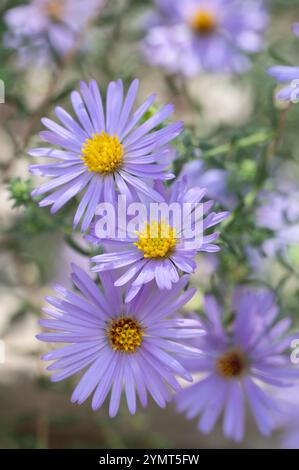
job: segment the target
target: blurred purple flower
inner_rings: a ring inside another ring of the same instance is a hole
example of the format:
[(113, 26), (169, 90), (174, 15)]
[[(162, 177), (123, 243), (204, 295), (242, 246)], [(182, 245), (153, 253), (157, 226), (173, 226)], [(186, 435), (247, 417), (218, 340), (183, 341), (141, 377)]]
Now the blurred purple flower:
[(195, 186), (206, 188), (206, 196), (220, 203), (224, 207), (231, 210), (236, 206), (236, 199), (234, 195), (229, 193), (228, 186), (229, 171), (221, 169), (206, 169), (203, 161), (198, 159), (192, 160), (183, 165), (179, 178), (187, 175), (190, 187)]
[(152, 181), (169, 179), (174, 176), (164, 171), (169, 163), (167, 157), (170, 151), (168, 145), (181, 131), (183, 122), (176, 122), (157, 130), (158, 126), (173, 113), (173, 105), (169, 104), (165, 106), (139, 126), (139, 122), (155, 100), (155, 94), (151, 95), (134, 113), (132, 112), (138, 89), (139, 81), (134, 79), (125, 97), (122, 80), (108, 84), (105, 110), (97, 83), (92, 79), (89, 84), (81, 82), (81, 95), (75, 90), (71, 95), (71, 101), (79, 123), (60, 107), (56, 107), (56, 115), (63, 125), (62, 126), (47, 118), (41, 120), (49, 130), (40, 133), (41, 138), (55, 146), (61, 147), (63, 150), (45, 147), (30, 149), (29, 154), (34, 157), (49, 157), (58, 161), (57, 163), (32, 165), (30, 169), (33, 174), (54, 177), (51, 181), (34, 190), (32, 196), (38, 196), (51, 193), (39, 202), (40, 206), (51, 206), (51, 213), (55, 213), (70, 200), (83, 190), (85, 191), (74, 217), (75, 228), (83, 217), (82, 232), (87, 230), (94, 216), (96, 207), (101, 201), (116, 204), (117, 193), (125, 194), (128, 199), (136, 201), (145, 196), (157, 201), (163, 201), (161, 194), (150, 186)]
[(223, 328), (223, 310), (213, 296), (206, 296), (204, 308), (207, 320), (202, 324), (207, 333), (197, 344), (205, 353), (204, 358), (187, 360), (185, 364), (190, 372), (205, 374), (198, 382), (180, 393), (177, 398), (178, 410), (186, 412), (189, 419), (201, 414), (198, 426), (202, 432), (209, 433), (214, 427), (221, 414), (224, 413), (223, 430), (226, 437), (239, 442), (244, 438), (245, 409), (248, 403), (260, 432), (268, 437), (275, 425), (275, 415), (280, 412), (279, 401), (273, 398), (272, 387), (282, 388), (293, 385), (299, 378), (299, 369), (291, 365), (290, 358), (283, 353), (289, 349), (293, 338), (288, 332), (292, 321), (288, 317), (278, 321), (278, 309), (273, 294), (267, 290), (253, 291), (237, 288), (232, 308), (235, 318), (231, 328)]
[[(207, 190), (199, 187), (189, 188), (186, 177), (176, 181), (168, 190), (159, 188), (168, 209), (173, 204), (180, 208), (180, 213), (177, 217), (176, 211), (169, 210), (169, 218), (163, 217), (163, 213), (155, 219), (151, 220), (151, 211), (147, 210), (145, 215), (141, 213), (135, 222), (141, 230), (130, 230), (129, 220), (126, 221), (123, 237), (119, 239), (118, 232), (116, 238), (111, 238), (112, 244), (118, 243), (118, 250), (108, 252), (96, 256), (91, 259), (96, 263), (92, 270), (98, 272), (109, 270), (122, 270), (121, 276), (117, 280), (115, 285), (121, 286), (130, 282), (131, 286), (126, 301), (132, 299), (139, 291), (143, 285), (155, 280), (159, 289), (171, 290), (174, 283), (178, 282), (182, 272), (190, 274), (196, 269), (195, 257), (198, 252), (214, 253), (220, 250), (219, 246), (214, 244), (220, 233), (216, 232), (203, 235), (206, 231), (223, 221), (230, 214), (226, 212), (210, 212), (213, 205), (213, 201), (202, 202)], [(189, 219), (184, 210), (187, 206), (188, 215), (193, 214)], [(196, 211), (200, 203), (202, 210)], [(197, 234), (198, 228), (204, 233)], [(108, 239), (103, 239), (102, 242), (107, 243)]]
[(39, 340), (51, 343), (63, 343), (63, 346), (44, 355), (44, 361), (54, 361), (47, 369), (54, 372), (51, 381), (56, 382), (74, 375), (88, 367), (71, 396), (71, 402), (81, 404), (93, 393), (92, 406), (94, 410), (100, 409), (111, 389), (109, 413), (112, 418), (118, 412), (123, 386), (130, 413), (134, 414), (136, 410), (136, 392), (143, 407), (147, 406), (148, 392), (160, 407), (164, 407), (171, 398), (171, 390), (178, 391), (181, 387), (177, 381), (176, 375), (192, 382), (192, 378), (179, 361), (180, 356), (198, 357), (202, 352), (185, 344), (187, 338), (193, 338), (203, 333), (198, 320), (169, 318), (194, 295), (194, 289), (189, 289), (179, 296), (180, 290), (185, 288), (188, 282), (188, 276), (183, 277), (171, 292), (165, 294), (147, 285), (130, 304), (123, 304), (122, 290), (115, 287), (110, 273), (105, 273), (100, 276), (101, 288), (80, 268), (73, 266), (72, 278), (81, 295), (72, 292), (59, 285), (55, 288), (62, 298), (50, 297), (46, 299), (54, 308), (44, 308), (45, 313), (51, 318), (40, 320), (40, 325), (52, 332), (37, 335)]
[(151, 64), (164, 67), (171, 73), (179, 73), (189, 76), (194, 75), (202, 71), (242, 73), (250, 67), (250, 60), (246, 54), (259, 52), (263, 45), (263, 33), (267, 24), (268, 16), (261, 0), (252, 0), (248, 2), (241, 0), (156, 0), (158, 10), (148, 27), (148, 32), (144, 42), (143, 49), (148, 60)]
[(298, 406), (299, 386), (296, 387), (288, 388), (280, 393), (280, 398), (284, 404), (284, 410), (285, 412), (283, 417), (279, 416), (278, 419), (278, 426), (281, 430), (280, 437), (280, 447), (284, 449), (299, 449), (299, 413)]
[(104, 4), (104, 0), (58, 0), (33, 0), (27, 5), (23, 5), (15, 7), (7, 11), (5, 18), (9, 31), (5, 38), (6, 45), (17, 49), (20, 57), (26, 62), (30, 60), (37, 62), (44, 62), (48, 61), (51, 55), (51, 48), (60, 55), (64, 56), (74, 48), (78, 39), (78, 35), (82, 32), (87, 25), (100, 11)]
[[(299, 100), (299, 67), (292, 66), (288, 66), (278, 65), (280, 66), (275, 66), (268, 69), (268, 74), (276, 79), (280, 83), (288, 83), (288, 86), (279, 91), (276, 97), (281, 100), (290, 101), (296, 104)], [(294, 24), (293, 29), (295, 34), (299, 37), (299, 24)]]
[(265, 193), (260, 196), (260, 206), (257, 211), (257, 225), (270, 230), (274, 232), (274, 236), (268, 240), (265, 241), (263, 245), (263, 250), (267, 256), (273, 255), (279, 251), (283, 250), (286, 246), (299, 243), (299, 191), (298, 187), (291, 184), (284, 184), (275, 192)]

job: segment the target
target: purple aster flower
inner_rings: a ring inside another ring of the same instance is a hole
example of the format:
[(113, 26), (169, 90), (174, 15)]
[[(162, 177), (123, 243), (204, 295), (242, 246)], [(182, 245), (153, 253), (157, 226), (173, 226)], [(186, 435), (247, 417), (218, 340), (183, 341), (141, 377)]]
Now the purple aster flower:
[[(288, 66), (278, 65), (280, 66), (275, 66), (268, 69), (268, 74), (276, 79), (280, 83), (286, 83), (289, 84), (277, 93), (277, 98), (281, 100), (290, 101), (296, 104), (299, 100), (299, 66)], [(299, 37), (299, 24), (295, 24), (293, 28), (295, 34)]]
[(261, 194), (260, 199), (260, 206), (257, 211), (257, 226), (273, 231), (273, 237), (268, 239), (263, 245), (263, 251), (270, 256), (282, 250), (289, 245), (299, 243), (299, 190), (297, 186), (289, 183), (281, 185), (276, 192), (272, 192)]
[(136, 392), (142, 406), (146, 407), (148, 392), (160, 407), (164, 407), (171, 398), (171, 392), (181, 390), (176, 375), (188, 381), (192, 381), (192, 377), (180, 363), (180, 356), (200, 356), (200, 351), (185, 344), (187, 338), (193, 338), (204, 333), (198, 321), (170, 317), (194, 295), (194, 289), (189, 289), (179, 296), (179, 291), (185, 287), (188, 281), (188, 276), (184, 277), (170, 293), (165, 294), (147, 285), (130, 304), (123, 304), (122, 290), (114, 287), (111, 273), (103, 273), (100, 277), (101, 288), (80, 268), (73, 266), (72, 280), (82, 296), (72, 292), (60, 286), (55, 287), (62, 298), (50, 297), (46, 299), (52, 307), (43, 309), (50, 319), (42, 319), (39, 324), (52, 332), (39, 334), (37, 339), (51, 343), (63, 343), (63, 346), (44, 355), (43, 360), (54, 361), (47, 369), (53, 372), (51, 379), (54, 383), (86, 370), (71, 396), (71, 402), (81, 404), (93, 393), (92, 406), (94, 410), (100, 409), (111, 389), (109, 413), (112, 418), (118, 412), (123, 386), (129, 410), (134, 415), (136, 408)]
[(63, 56), (73, 49), (76, 45), (78, 36), (92, 19), (99, 13), (104, 4), (104, 0), (68, 0), (33, 0), (27, 5), (18, 6), (7, 11), (5, 15), (5, 20), (9, 30), (5, 41), (7, 46), (16, 48), (21, 57), (36, 61), (49, 59), (52, 47), (59, 54)]
[(87, 231), (94, 216), (96, 206), (103, 201), (115, 203), (117, 194), (121, 193), (131, 200), (137, 200), (145, 196), (157, 201), (162, 201), (162, 196), (152, 188), (151, 181), (168, 179), (174, 176), (164, 171), (168, 163), (167, 156), (171, 151), (167, 145), (172, 140), (181, 132), (182, 122), (175, 122), (160, 129), (156, 128), (173, 113), (173, 105), (168, 104), (144, 122), (138, 125), (139, 122), (155, 100), (155, 94), (151, 95), (136, 111), (132, 112), (138, 88), (138, 80), (133, 80), (125, 97), (122, 81), (110, 82), (107, 91), (105, 111), (99, 88), (93, 79), (89, 84), (81, 82), (81, 95), (75, 90), (71, 95), (71, 100), (78, 121), (74, 120), (62, 107), (56, 107), (56, 115), (63, 125), (59, 125), (48, 118), (41, 119), (43, 123), (49, 130), (39, 133), (42, 139), (62, 149), (43, 147), (30, 150), (29, 155), (36, 157), (49, 157), (55, 160), (50, 164), (33, 165), (29, 168), (33, 174), (53, 177), (51, 181), (34, 190), (32, 196), (38, 196), (51, 193), (39, 202), (40, 207), (51, 205), (51, 213), (55, 213), (71, 199), (84, 190), (84, 194), (78, 206), (74, 219), (75, 228), (83, 216), (82, 231)]
[(198, 382), (180, 393), (177, 398), (179, 411), (185, 411), (189, 420), (201, 414), (198, 426), (201, 431), (208, 434), (213, 428), (223, 412), (223, 431), (226, 437), (240, 442), (244, 436), (245, 410), (248, 404), (261, 434), (269, 436), (275, 425), (275, 418), (281, 410), (278, 401), (272, 391), (276, 389), (282, 390), (287, 386), (292, 386), (299, 377), (299, 370), (291, 365), (290, 357), (284, 354), (290, 347), (293, 337), (288, 333), (291, 323), (290, 318), (278, 319), (279, 312), (273, 294), (267, 290), (253, 291), (237, 289), (232, 308), (235, 315), (233, 323), (228, 329), (223, 326), (223, 312), (221, 307), (213, 296), (206, 296), (204, 308), (206, 316), (204, 327), (207, 333), (199, 342), (201, 349), (205, 351), (205, 357), (195, 360), (191, 359), (185, 364), (191, 372), (202, 374)]
[(196, 74), (204, 70), (214, 72), (229, 72), (238, 73), (246, 71), (250, 65), (250, 61), (246, 53), (255, 53), (261, 50), (263, 42), (262, 35), (267, 23), (267, 14), (263, 6), (263, 2), (259, 0), (252, 0), (248, 2), (241, 0), (156, 0), (158, 10), (151, 22), (143, 47), (145, 55), (151, 64), (164, 67), (171, 73), (180, 73), (187, 76)]
[[(219, 232), (212, 233), (210, 229), (224, 220), (230, 214), (226, 212), (215, 213), (210, 211), (213, 205), (213, 201), (202, 202), (206, 193), (205, 189), (197, 187), (188, 188), (187, 178), (178, 179), (168, 190), (160, 186), (160, 191), (163, 196), (167, 211), (163, 212), (163, 204), (161, 208), (161, 214), (154, 214), (150, 209), (137, 215), (136, 225), (140, 228), (135, 231), (135, 225), (130, 229), (128, 217), (125, 229), (120, 237), (117, 229), (115, 232), (116, 236), (100, 240), (106, 244), (116, 244), (114, 250), (96, 256), (91, 259), (97, 264), (91, 270), (98, 272), (109, 270), (120, 270), (120, 276), (116, 281), (115, 286), (121, 286), (130, 282), (131, 286), (126, 300), (128, 301), (134, 297), (144, 284), (155, 281), (159, 289), (168, 290), (173, 289), (173, 283), (178, 283), (181, 273), (193, 273), (196, 267), (195, 257), (198, 252), (214, 253), (220, 250), (219, 246), (214, 243), (219, 236)], [(201, 230), (197, 238), (197, 229)], [(200, 211), (196, 211), (200, 204)], [(94, 236), (98, 236), (96, 229)], [(209, 230), (209, 234), (203, 234)], [(171, 211), (172, 206), (175, 210)]]

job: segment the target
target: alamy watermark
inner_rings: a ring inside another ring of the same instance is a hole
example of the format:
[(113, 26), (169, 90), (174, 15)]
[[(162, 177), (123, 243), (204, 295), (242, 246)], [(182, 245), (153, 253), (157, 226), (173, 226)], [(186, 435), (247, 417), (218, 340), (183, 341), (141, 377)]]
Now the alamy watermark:
[(200, 203), (179, 203), (175, 202), (169, 204), (165, 202), (159, 203), (152, 202), (147, 204), (140, 202), (136, 202), (128, 204), (126, 196), (120, 195), (116, 205), (105, 202), (99, 204), (96, 209), (97, 220), (95, 226), (95, 234), (99, 239), (120, 240), (134, 241), (138, 235), (144, 235), (145, 231), (147, 237), (154, 238), (165, 238), (173, 237), (178, 239), (184, 243), (184, 247), (188, 249), (196, 249), (200, 248), (203, 242), (203, 226), (204, 204)]
[(295, 365), (299, 364), (299, 338), (295, 339), (293, 339), (290, 346), (291, 346), (292, 352), (290, 357), (292, 364), (296, 364)]

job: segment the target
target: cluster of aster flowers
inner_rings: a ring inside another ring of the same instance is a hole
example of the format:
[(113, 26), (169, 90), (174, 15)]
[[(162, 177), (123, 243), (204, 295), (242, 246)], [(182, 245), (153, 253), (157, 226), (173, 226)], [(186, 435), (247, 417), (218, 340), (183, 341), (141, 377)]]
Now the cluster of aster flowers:
[[(154, 10), (145, 26), (146, 34), (141, 49), (150, 64), (163, 67), (171, 74), (177, 73), (188, 76), (204, 71), (208, 72), (243, 73), (251, 66), (250, 55), (259, 52), (263, 47), (263, 34), (269, 18), (263, 0), (251, 0), (250, 4), (241, 0), (155, 0)], [(27, 5), (21, 5), (10, 9), (4, 17), (8, 30), (5, 39), (6, 46), (17, 50), (21, 65), (31, 62), (50, 63), (54, 55), (65, 56), (78, 47), (78, 41), (89, 22), (95, 19), (105, 4), (105, 0), (37, 0), (33, 0)]]
[[(182, 122), (168, 122), (174, 108), (170, 103), (154, 113), (147, 114), (156, 96), (151, 96), (134, 111), (139, 81), (134, 80), (125, 94), (123, 81), (109, 82), (105, 98), (95, 81), (89, 83), (81, 82), (80, 89), (70, 95), (76, 119), (59, 106), (55, 110), (60, 124), (45, 117), (41, 121), (47, 129), (39, 135), (48, 144), (28, 151), (31, 156), (49, 159), (47, 163), (31, 164), (31, 172), (36, 175), (50, 177), (49, 181), (33, 191), (41, 207), (50, 206), (53, 214), (72, 199), (78, 201), (73, 224), (74, 229), (81, 223), (81, 233), (100, 250), (92, 259), (91, 274), (73, 264), (72, 280), (76, 288), (74, 292), (56, 284), (57, 297), (47, 297), (50, 307), (43, 309), (47, 317), (39, 322), (48, 331), (39, 334), (37, 339), (61, 346), (43, 355), (43, 359), (51, 362), (47, 370), (53, 371), (52, 380), (59, 381), (83, 372), (71, 398), (72, 402), (81, 404), (92, 395), (92, 407), (95, 411), (101, 407), (110, 393), (109, 413), (112, 418), (118, 413), (123, 389), (130, 413), (135, 413), (138, 399), (145, 408), (149, 394), (160, 408), (176, 396), (179, 411), (186, 411), (189, 418), (201, 415), (198, 428), (208, 433), (224, 411), (224, 435), (239, 442), (244, 437), (245, 407), (247, 401), (260, 432), (268, 436), (274, 427), (274, 414), (279, 412), (279, 403), (273, 390), (293, 385), (299, 377), (299, 373), (285, 354), (292, 339), (289, 319), (280, 321), (278, 308), (271, 292), (247, 292), (237, 288), (229, 321), (225, 311), (214, 297), (207, 296), (205, 302), (206, 321), (195, 315), (183, 316), (180, 312), (193, 296), (196, 290), (189, 287), (190, 275), (197, 268), (199, 252), (215, 253), (220, 249), (216, 242), (220, 234), (212, 229), (228, 217), (229, 212), (212, 212), (213, 201), (207, 199), (212, 189), (201, 187), (190, 176), (186, 167), (174, 182), (170, 167), (173, 152), (172, 143), (182, 130)], [(189, 246), (184, 229), (185, 218), (179, 222), (174, 216), (166, 221), (147, 212), (138, 215), (138, 230), (124, 231), (123, 224), (129, 227), (133, 217), (121, 221), (117, 229), (118, 237), (108, 230), (109, 236), (98, 235), (99, 205), (106, 202), (116, 208), (122, 195), (132, 204), (142, 203), (146, 209), (152, 202), (181, 207), (188, 205), (192, 230), (200, 218), (203, 237)], [(193, 208), (195, 203), (201, 207), (200, 215)], [(196, 383), (187, 388), (186, 384), (196, 379)]]
[[(290, 405), (298, 391), (299, 370), (291, 361), (289, 351), (295, 336), (290, 333), (292, 326), (290, 318), (281, 319), (277, 300), (270, 290), (235, 288), (230, 306), (218, 295), (205, 295), (202, 316), (195, 313), (183, 314), (182, 310), (195, 294), (191, 277), (202, 262), (199, 253), (217, 259), (219, 231), (213, 230), (230, 216), (228, 211), (218, 212), (213, 211), (214, 200), (224, 209), (235, 210), (237, 206), (236, 194), (230, 191), (228, 168), (206, 169), (198, 148), (197, 158), (184, 163), (176, 178), (171, 165), (177, 155), (173, 143), (183, 130), (183, 123), (170, 121), (174, 108), (170, 103), (158, 109), (153, 106), (157, 95), (153, 94), (136, 108), (139, 81), (134, 79), (126, 91), (122, 80), (111, 81), (104, 94), (95, 80), (80, 83), (80, 91), (73, 91), (70, 98), (73, 111), (68, 112), (59, 106), (55, 110), (57, 121), (43, 117), (42, 146), (28, 150), (31, 157), (45, 159), (30, 166), (31, 174), (50, 179), (31, 193), (41, 207), (49, 206), (53, 215), (71, 201), (75, 207), (72, 230), (81, 229), (81, 237), (93, 244), (90, 273), (73, 263), (71, 279), (75, 287), (73, 291), (56, 284), (57, 296), (49, 296), (40, 324), (46, 331), (39, 334), (37, 339), (58, 346), (43, 355), (54, 382), (82, 373), (71, 397), (73, 403), (81, 404), (91, 397), (92, 408), (97, 411), (109, 397), (109, 416), (114, 417), (118, 412), (123, 391), (131, 415), (137, 410), (137, 400), (146, 408), (149, 396), (160, 408), (170, 401), (190, 419), (197, 418), (199, 431), (209, 434), (222, 418), (224, 436), (238, 442), (244, 438), (247, 408), (253, 418), (260, 433), (268, 437), (278, 424), (292, 421), (289, 431), (285, 436), (285, 445), (296, 446), (298, 441), (298, 415), (290, 415)], [(250, 55), (261, 51), (268, 14), (263, 0), (155, 0), (147, 23), (141, 49), (149, 64), (164, 68), (168, 74), (192, 76), (202, 73), (243, 73), (251, 66)], [(35, 61), (52, 62), (58, 55), (63, 62), (82, 46), (81, 40), (89, 24), (96, 19), (106, 0), (32, 0), (28, 4), (12, 8), (5, 15), (6, 26), (5, 45), (17, 49), (21, 62)], [(263, 243), (263, 255), (282, 254), (290, 243), (299, 244), (298, 192), (295, 186), (274, 184), (275, 190), (259, 193), (257, 210), (255, 214), (257, 226), (274, 234)], [(299, 94), (299, 67), (275, 66), (267, 72), (285, 86), (278, 94), (278, 99), (297, 103)], [(133, 206), (141, 203), (144, 208), (137, 217), (131, 212), (121, 219), (103, 215), (101, 207), (119, 208), (122, 198)], [(178, 219), (173, 212), (167, 220), (160, 214), (152, 215), (150, 208), (153, 203), (168, 207), (188, 208), (187, 214), (182, 210)], [(14, 183), (13, 192), (21, 204), (29, 198), (29, 188), (16, 188)], [(250, 265), (256, 264), (257, 252), (248, 245)], [(294, 24), (294, 33), (299, 38), (299, 24)], [(201, 228), (200, 238), (194, 235), (199, 224)]]
[[(169, 165), (170, 143), (181, 131), (183, 123), (177, 122), (158, 127), (172, 114), (173, 106), (168, 104), (147, 119), (140, 122), (154, 101), (155, 95), (150, 96), (137, 110), (133, 110), (138, 88), (138, 80), (133, 81), (125, 96), (122, 80), (109, 83), (105, 102), (95, 81), (81, 84), (81, 94), (75, 90), (70, 97), (78, 122), (62, 108), (56, 108), (56, 114), (62, 125), (46, 118), (41, 120), (48, 130), (41, 132), (40, 137), (56, 147), (41, 147), (30, 150), (30, 156), (54, 158), (54, 163), (31, 165), (31, 173), (52, 177), (51, 181), (34, 190), (32, 196), (46, 196), (40, 199), (39, 206), (50, 205), (53, 214), (79, 193), (83, 192), (74, 217), (74, 228), (82, 221), (81, 228), (96, 245), (101, 244), (106, 251), (92, 259), (95, 263), (93, 270), (100, 273), (95, 281), (78, 267), (74, 266), (73, 280), (83, 297), (56, 286), (63, 299), (47, 298), (53, 308), (44, 310), (52, 319), (41, 320), (41, 325), (53, 331), (38, 336), (42, 341), (72, 343), (45, 356), (46, 360), (56, 360), (48, 369), (56, 371), (52, 380), (63, 379), (89, 366), (73, 394), (72, 401), (82, 403), (94, 390), (93, 409), (100, 408), (111, 388), (110, 415), (114, 416), (118, 410), (122, 388), (124, 385), (129, 409), (134, 414), (136, 406), (135, 389), (142, 405), (146, 405), (148, 392), (159, 405), (163, 406), (180, 387), (177, 376), (192, 381), (190, 373), (182, 365), (180, 357), (199, 357), (203, 353), (185, 342), (190, 338), (195, 338), (204, 333), (198, 320), (181, 318), (176, 312), (194, 295), (194, 289), (186, 289), (190, 274), (196, 267), (195, 255), (199, 251), (218, 251), (218, 246), (213, 243), (219, 236), (218, 232), (203, 236), (202, 244), (192, 249), (186, 248), (183, 235), (177, 231), (173, 220), (169, 221), (168, 231), (164, 235), (161, 221), (147, 218), (139, 221), (143, 229), (131, 238), (105, 239), (97, 238), (95, 213), (99, 202), (108, 202), (116, 206), (119, 195), (125, 196), (131, 201), (144, 201), (145, 206), (152, 201), (179, 204), (201, 202), (205, 195), (204, 188), (189, 188), (181, 180), (166, 188), (163, 183), (174, 176), (166, 169)], [(207, 230), (225, 219), (229, 213), (211, 213), (213, 201), (204, 201), (203, 206), (203, 229)], [(112, 241), (118, 246), (115, 252), (108, 247)], [(153, 234), (150, 229), (154, 226), (158, 230)]]
[[(263, 0), (251, 0), (250, 3), (243, 0), (154, 0), (153, 11), (145, 25), (145, 38), (141, 47), (142, 53), (151, 65), (163, 67), (169, 73), (191, 76), (203, 71), (215, 73), (244, 73), (251, 65), (250, 55), (261, 51), (263, 47), (263, 34), (268, 21), (268, 15)], [(88, 24), (96, 18), (108, 1), (104, 0), (34, 0), (28, 4), (11, 8), (4, 17), (8, 30), (5, 39), (6, 46), (17, 50), (21, 65), (30, 62), (50, 63), (54, 54), (63, 58), (78, 47), (78, 37), (82, 36)]]
[(203, 71), (211, 72), (242, 73), (250, 67), (250, 61), (248, 54), (259, 52), (263, 46), (263, 35), (268, 18), (263, 2), (259, 0), (252, 0), (248, 3), (241, 0), (156, 0), (157, 8), (149, 22), (147, 35), (144, 42), (143, 49), (146, 56), (151, 64), (164, 67), (170, 73), (180, 73), (187, 76), (191, 76)]

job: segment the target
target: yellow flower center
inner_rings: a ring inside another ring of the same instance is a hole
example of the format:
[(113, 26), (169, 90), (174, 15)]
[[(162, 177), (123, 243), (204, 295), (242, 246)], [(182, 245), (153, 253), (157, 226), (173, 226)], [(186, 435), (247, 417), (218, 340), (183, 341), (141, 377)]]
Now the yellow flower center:
[(50, 0), (45, 6), (45, 10), (47, 15), (51, 18), (55, 20), (60, 20), (62, 15), (62, 3), (64, 3), (60, 0)]
[(137, 232), (138, 238), (138, 242), (133, 243), (136, 247), (144, 253), (144, 258), (154, 258), (158, 259), (167, 257), (172, 253), (176, 245), (176, 230), (172, 228), (168, 225), (163, 222), (159, 223), (157, 222), (153, 222), (150, 224), (147, 223), (145, 227), (141, 232)]
[(142, 340), (142, 336), (145, 334), (140, 324), (135, 320), (129, 317), (121, 317), (113, 321), (108, 331), (108, 336), (113, 350), (128, 353), (132, 353), (136, 352), (136, 349), (141, 346)]
[(216, 27), (216, 19), (214, 15), (211, 11), (207, 10), (198, 10), (195, 14), (191, 19), (191, 26), (194, 31), (199, 34), (208, 34), (212, 32)]
[(241, 376), (245, 370), (247, 366), (247, 362), (242, 352), (238, 350), (232, 350), (227, 352), (217, 360), (216, 367), (217, 372), (222, 376), (226, 378), (235, 378)]
[(116, 136), (111, 136), (105, 132), (92, 134), (92, 138), (88, 138), (82, 147), (83, 161), (90, 171), (105, 174), (112, 173), (119, 169), (123, 160), (123, 147)]

